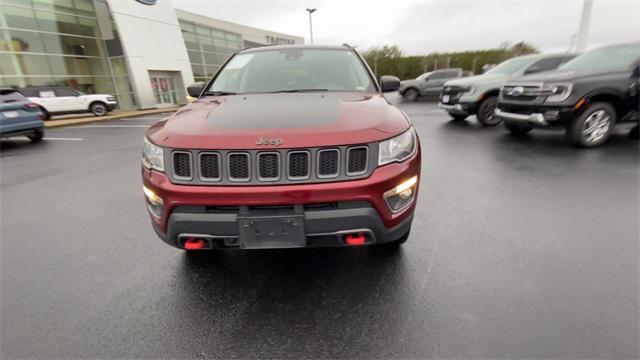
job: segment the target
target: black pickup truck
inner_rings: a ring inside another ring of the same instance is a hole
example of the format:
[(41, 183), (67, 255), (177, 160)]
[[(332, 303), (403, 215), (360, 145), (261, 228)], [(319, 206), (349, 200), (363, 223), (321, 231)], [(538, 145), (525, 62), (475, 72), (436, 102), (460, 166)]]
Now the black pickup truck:
[[(640, 42), (603, 47), (590, 51), (568, 62), (556, 70), (523, 77), (511, 80), (502, 86), (495, 115), (503, 120), (506, 128), (514, 135), (523, 135), (537, 127), (556, 127), (566, 129), (567, 138), (572, 144), (582, 147), (591, 147), (603, 144), (611, 135), (614, 125), (621, 122), (638, 121), (638, 115), (640, 84)], [(638, 125), (629, 134), (637, 139)]]

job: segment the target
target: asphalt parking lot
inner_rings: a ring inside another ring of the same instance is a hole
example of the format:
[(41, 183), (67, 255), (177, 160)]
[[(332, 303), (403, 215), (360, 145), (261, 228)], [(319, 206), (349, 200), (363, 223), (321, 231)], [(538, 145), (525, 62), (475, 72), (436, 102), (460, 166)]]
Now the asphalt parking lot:
[(523, 139), (512, 138), (501, 128), (481, 128), (474, 119), (455, 124), (430, 101), (399, 105), (413, 120), (423, 145), (422, 191), (410, 239), (398, 254), (383, 255), (360, 248), (283, 251), (217, 252), (192, 260), (161, 242), (152, 231), (142, 197), (139, 168), (141, 140), (146, 127), (163, 116), (159, 115), (47, 131), (48, 140), (35, 145), (19, 140), (1, 142), (1, 358), (252, 358), (637, 358), (639, 354), (639, 207), (639, 147), (621, 128), (603, 148), (580, 150), (568, 146), (560, 132), (538, 131)]

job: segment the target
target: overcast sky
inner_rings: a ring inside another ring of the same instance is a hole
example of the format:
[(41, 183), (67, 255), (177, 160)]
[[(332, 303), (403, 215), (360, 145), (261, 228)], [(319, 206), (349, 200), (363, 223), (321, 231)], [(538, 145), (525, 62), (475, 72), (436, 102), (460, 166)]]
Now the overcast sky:
[[(392, 1), (356, 0), (295, 1), (271, 0), (236, 1), (204, 0), (172, 0), (177, 8), (221, 19), (261, 28), (302, 36), (308, 41), (309, 33), (308, 16), (305, 9), (309, 7), (318, 8), (313, 15), (314, 40), (316, 44), (335, 44), (350, 43), (363, 51), (375, 46), (390, 44), (398, 45), (405, 53), (413, 55), (434, 52), (495, 48), (504, 42), (526, 41), (545, 51), (566, 51), (579, 26), (583, 0), (446, 0), (426, 1), (396, 0)], [(627, 41), (640, 40), (640, 0), (594, 0), (592, 20), (588, 41), (589, 47)]]

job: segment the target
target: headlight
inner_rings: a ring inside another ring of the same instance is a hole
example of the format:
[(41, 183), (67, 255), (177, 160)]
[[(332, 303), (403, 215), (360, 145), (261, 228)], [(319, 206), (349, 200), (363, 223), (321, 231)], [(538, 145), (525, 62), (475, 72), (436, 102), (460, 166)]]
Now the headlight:
[(543, 93), (548, 95), (547, 96), (546, 102), (561, 102), (567, 99), (571, 94), (573, 86), (572, 84), (545, 84), (543, 88)]
[(162, 172), (164, 171), (163, 150), (162, 148), (158, 146), (151, 143), (145, 138), (143, 143), (142, 154), (142, 162), (145, 167), (149, 169), (154, 169)]
[(476, 86), (474, 85), (470, 86), (468, 86), (464, 88), (464, 93), (468, 94), (472, 94), (475, 93), (476, 89)]
[(415, 152), (417, 144), (417, 140), (414, 128), (410, 128), (409, 130), (393, 138), (383, 141), (379, 143), (379, 166), (393, 162), (400, 162), (405, 160), (411, 156)]

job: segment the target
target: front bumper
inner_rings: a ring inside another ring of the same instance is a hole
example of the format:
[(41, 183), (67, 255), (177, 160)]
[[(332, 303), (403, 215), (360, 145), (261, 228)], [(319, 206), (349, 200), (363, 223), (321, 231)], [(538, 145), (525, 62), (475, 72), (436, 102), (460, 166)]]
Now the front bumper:
[(495, 116), (508, 121), (526, 124), (530, 124), (540, 126), (547, 126), (548, 124), (544, 117), (543, 113), (522, 114), (512, 113), (496, 109), (495, 112)]
[(571, 106), (539, 106), (508, 104), (501, 101), (495, 111), (495, 115), (505, 121), (536, 127), (542, 127), (563, 126), (569, 123), (574, 115), (574, 108)]
[(111, 111), (117, 108), (117, 102), (107, 102), (106, 104), (109, 111)]
[(290, 185), (237, 186), (205, 186), (172, 184), (165, 174), (142, 168), (143, 185), (163, 199), (164, 205), (160, 218), (151, 216), (154, 229), (160, 238), (170, 245), (181, 247), (182, 235), (187, 234), (207, 235), (216, 246), (241, 246), (233, 241), (239, 234), (238, 218), (254, 211), (261, 211), (265, 208), (275, 208), (303, 218), (307, 246), (343, 246), (346, 233), (362, 232), (367, 233), (367, 243), (383, 243), (398, 239), (409, 229), (418, 194), (418, 185), (416, 185), (413, 201), (410, 206), (397, 213), (391, 213), (382, 195), (402, 182), (420, 174), (420, 154), (419, 150), (412, 158), (402, 163), (394, 163), (377, 168), (368, 178), (342, 182)]
[(476, 103), (468, 103), (446, 104), (440, 102), (437, 106), (454, 115), (470, 115), (475, 114), (477, 108)]

